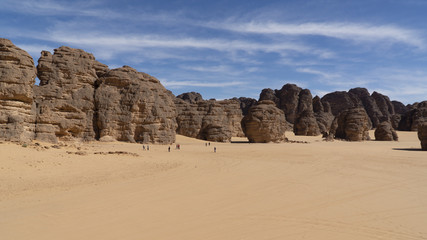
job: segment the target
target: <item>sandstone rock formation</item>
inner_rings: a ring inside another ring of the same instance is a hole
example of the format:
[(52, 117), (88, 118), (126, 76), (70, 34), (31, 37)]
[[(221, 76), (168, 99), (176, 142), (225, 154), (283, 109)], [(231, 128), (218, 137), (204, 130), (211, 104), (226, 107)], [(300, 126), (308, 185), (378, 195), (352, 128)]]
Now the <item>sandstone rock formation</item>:
[(427, 122), (423, 122), (418, 125), (418, 137), (421, 142), (421, 144), (422, 150), (427, 151)]
[(8, 141), (28, 142), (34, 139), (35, 117), (35, 109), (33, 105), (33, 93), (32, 89), (35, 82), (36, 74), (36, 69), (32, 57), (25, 51), (17, 47), (9, 40), (0, 38), (0, 139)]
[(399, 124), (399, 130), (404, 131), (417, 131), (419, 125), (424, 122), (427, 122), (427, 101), (422, 101), (424, 102), (414, 104), (411, 111), (410, 109), (406, 114), (402, 115), (402, 118)]
[(258, 102), (258, 105), (251, 107), (248, 113), (242, 120), (242, 128), (245, 134), (249, 141), (253, 143), (257, 143), (278, 142), (286, 140), (285, 136), (286, 124), (285, 116), (282, 110), (278, 109), (273, 101), (266, 100)]
[(210, 141), (223, 142), (229, 142), (233, 136), (238, 137), (243, 137), (244, 135), (240, 123), (243, 116), (240, 107), (240, 102), (235, 99), (219, 101), (214, 100), (192, 101), (189, 99), (184, 100), (177, 97), (175, 101), (177, 112), (177, 125), (178, 123), (177, 133), (186, 136)]
[(383, 121), (382, 123), (378, 124), (378, 125), (374, 133), (375, 135), (375, 140), (380, 141), (396, 141), (398, 140), (398, 136), (396, 132), (393, 128), (391, 122), (387, 121)]
[(322, 102), (320, 98), (317, 96), (313, 98), (313, 109), (314, 113), (319, 129), (319, 131), (323, 134), (325, 134), (329, 132), (332, 124), (335, 118), (331, 111), (331, 110), (330, 106), (328, 102)]
[(322, 97), (322, 102), (328, 102), (331, 108), (331, 111), (334, 116), (337, 116), (342, 112), (351, 108), (363, 106), (360, 100), (353, 94), (343, 91), (337, 91), (335, 92), (329, 93)]
[(145, 73), (141, 73), (130, 67), (126, 66), (121, 68), (110, 70), (99, 78), (99, 86), (96, 90), (95, 95), (95, 105), (98, 115), (96, 119), (96, 126), (99, 130), (99, 140), (104, 141), (114, 140), (147, 143), (171, 143), (175, 141), (176, 117), (176, 112), (174, 102), (169, 93), (161, 84), (157, 79)]
[(359, 107), (357, 108), (351, 108), (340, 113), (335, 119), (332, 125), (330, 135), (335, 136), (335, 138), (348, 140), (349, 141), (357, 141), (370, 140), (369, 131), (371, 128), (369, 117), (364, 109), (364, 108)]
[(284, 111), (286, 119), (289, 123), (293, 124), (293, 129), (295, 134), (300, 135), (310, 135), (312, 136), (321, 134), (313, 112), (312, 97), (311, 92), (307, 89), (302, 89), (294, 84), (286, 84), (279, 90), (265, 89), (261, 92), (259, 100), (261, 101), (265, 100), (269, 100), (275, 103), (276, 107)]
[(242, 97), (238, 98), (233, 98), (233, 100), (239, 101), (243, 116), (247, 115), (248, 112), (250, 108), (251, 107), (257, 104), (257, 100), (252, 98)]
[(54, 51), (53, 55), (49, 52), (43, 51), (38, 63), (37, 70), (40, 81), (40, 85), (34, 87), (36, 105), (37, 109), (36, 139), (43, 141), (56, 142), (58, 140), (95, 140), (96, 135), (94, 125), (96, 111), (94, 103), (95, 85), (100, 75), (104, 74), (108, 70), (107, 66), (96, 61), (93, 55), (82, 50), (65, 47), (60, 47)]
[(187, 92), (189, 93), (184, 93), (177, 96), (177, 98), (179, 98), (186, 101), (190, 103), (196, 103), (200, 101), (203, 101), (202, 95), (200, 93), (194, 92)]

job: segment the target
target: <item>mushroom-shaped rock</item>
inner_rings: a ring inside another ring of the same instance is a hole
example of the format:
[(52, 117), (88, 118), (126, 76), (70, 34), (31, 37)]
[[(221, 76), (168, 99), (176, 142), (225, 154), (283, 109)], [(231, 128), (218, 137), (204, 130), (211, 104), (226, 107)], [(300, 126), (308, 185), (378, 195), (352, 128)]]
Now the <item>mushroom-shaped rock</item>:
[(257, 143), (278, 142), (286, 140), (285, 134), (286, 126), (286, 122), (284, 112), (276, 107), (274, 102), (269, 100), (259, 101), (258, 105), (254, 106), (250, 108), (248, 113), (242, 120), (242, 128), (245, 134), (249, 141), (253, 143)]
[(335, 137), (335, 138), (348, 140), (349, 141), (357, 141), (370, 140), (369, 131), (371, 125), (369, 117), (364, 109), (359, 107), (346, 110), (339, 114), (339, 115), (334, 121), (331, 128), (331, 132)]
[(375, 140), (380, 141), (397, 141), (398, 139), (397, 133), (396, 132), (393, 128), (391, 122), (387, 121), (382, 121), (377, 127), (374, 134), (375, 134)]
[(427, 122), (425, 122), (418, 125), (418, 137), (421, 142), (421, 144), (422, 150), (427, 151)]

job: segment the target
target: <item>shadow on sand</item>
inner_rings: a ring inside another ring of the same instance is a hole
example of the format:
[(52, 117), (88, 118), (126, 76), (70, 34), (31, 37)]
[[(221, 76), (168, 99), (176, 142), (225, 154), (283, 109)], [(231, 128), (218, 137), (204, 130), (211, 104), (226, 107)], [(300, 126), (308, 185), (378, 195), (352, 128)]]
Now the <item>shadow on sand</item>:
[(408, 151), (424, 151), (420, 148), (393, 148), (393, 150)]
[(231, 143), (251, 143), (248, 141), (231, 141)]

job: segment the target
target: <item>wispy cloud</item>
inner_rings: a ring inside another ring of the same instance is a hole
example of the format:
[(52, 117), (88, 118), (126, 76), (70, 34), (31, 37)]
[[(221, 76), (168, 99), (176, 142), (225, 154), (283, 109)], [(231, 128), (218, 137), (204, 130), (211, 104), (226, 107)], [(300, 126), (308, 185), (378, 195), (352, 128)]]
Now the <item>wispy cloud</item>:
[(318, 75), (324, 78), (329, 79), (334, 78), (338, 78), (342, 76), (339, 74), (330, 73), (322, 71), (309, 68), (297, 68), (296, 71), (298, 72), (311, 74)]
[(188, 86), (201, 87), (209, 87), (220, 88), (233, 86), (246, 85), (244, 84), (246, 83), (237, 81), (225, 82), (208, 82), (188, 81), (175, 81), (161, 80), (162, 84), (167, 87), (184, 87)]
[(298, 24), (271, 22), (250, 22), (246, 23), (224, 22), (225, 23), (206, 24), (205, 26), (218, 29), (230, 30), (235, 32), (259, 34), (274, 34), (292, 36), (314, 35), (334, 38), (352, 41), (368, 42), (389, 42), (402, 43), (420, 48), (424, 48), (426, 43), (417, 31), (400, 27), (389, 25), (373, 25), (369, 24), (347, 23), (328, 22), (322, 23), (304, 23)]

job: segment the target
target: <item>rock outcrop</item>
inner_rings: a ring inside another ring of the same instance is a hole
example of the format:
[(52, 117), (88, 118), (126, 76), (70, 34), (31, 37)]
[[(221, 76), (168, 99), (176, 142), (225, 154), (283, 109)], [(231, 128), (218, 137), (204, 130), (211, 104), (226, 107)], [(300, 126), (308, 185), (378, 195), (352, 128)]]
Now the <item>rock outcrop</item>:
[(337, 91), (335, 92), (329, 93), (323, 96), (321, 100), (323, 101), (321, 102), (326, 102), (330, 105), (332, 114), (335, 116), (337, 116), (342, 112), (351, 108), (363, 106), (360, 100), (353, 94), (343, 91)]
[(177, 96), (177, 98), (179, 98), (190, 103), (196, 103), (200, 101), (201, 101), (205, 100), (203, 99), (201, 94), (196, 92), (187, 92), (189, 93), (184, 93)]
[(323, 134), (325, 134), (329, 132), (332, 124), (335, 118), (331, 111), (331, 110), (330, 106), (328, 102), (322, 102), (320, 98), (317, 96), (313, 98), (313, 109), (314, 113), (319, 129), (319, 131)]
[(391, 122), (387, 121), (383, 121), (382, 123), (378, 124), (378, 125), (374, 133), (375, 135), (375, 140), (380, 141), (398, 141), (398, 136), (396, 132), (393, 128)]
[(414, 104), (411, 108), (413, 110), (409, 110), (406, 114), (402, 115), (402, 118), (399, 124), (399, 130), (404, 131), (417, 131), (419, 125), (424, 122), (427, 122), (427, 101), (422, 101), (424, 102)]
[(286, 140), (285, 134), (286, 128), (286, 123), (285, 116), (282, 110), (278, 109), (273, 101), (265, 100), (259, 102), (258, 105), (251, 107), (248, 113), (242, 120), (242, 128), (245, 134), (249, 141), (253, 143), (257, 143), (278, 142)]
[(36, 76), (36, 69), (32, 57), (25, 51), (17, 47), (9, 40), (0, 38), (0, 140), (23, 142), (28, 142), (34, 139), (35, 117), (35, 109), (33, 103), (33, 88)]
[(421, 146), (422, 150), (427, 151), (427, 122), (423, 122), (418, 125), (418, 137), (421, 142)]
[(95, 88), (95, 84), (99, 77), (107, 71), (108, 67), (96, 61), (93, 55), (82, 50), (65, 47), (60, 47), (54, 51), (53, 55), (49, 52), (43, 51), (38, 63), (37, 70), (40, 81), (40, 85), (34, 88), (36, 106), (37, 110), (36, 139), (42, 141), (57, 142), (58, 140), (84, 140), (86, 141), (95, 140), (96, 136), (94, 123), (96, 111), (94, 102)]
[(357, 108), (351, 108), (340, 113), (335, 119), (332, 125), (330, 135), (335, 137), (335, 138), (348, 140), (349, 141), (357, 141), (370, 140), (369, 131), (371, 128), (369, 117), (364, 109), (364, 108), (359, 107)]
[(250, 108), (251, 107), (257, 104), (257, 100), (252, 98), (242, 97), (238, 98), (233, 98), (233, 100), (239, 101), (241, 110), (244, 117), (248, 112)]
[(99, 130), (99, 140), (104, 141), (116, 140), (121, 141), (149, 143), (160, 143), (165, 144), (175, 142), (176, 116), (176, 112), (174, 102), (169, 93), (161, 84), (157, 79), (145, 73), (141, 73), (130, 67), (125, 66), (121, 68), (115, 69), (109, 71), (99, 78), (99, 86), (95, 93), (95, 106), (97, 111), (96, 126)]
[(312, 96), (310, 90), (301, 88), (294, 84), (286, 84), (279, 90), (266, 89), (262, 90), (260, 97), (258, 101), (269, 100), (275, 103), (276, 107), (280, 109), (284, 112), (286, 119), (289, 123), (293, 124), (293, 129), (295, 134), (300, 135), (307, 135), (314, 136), (320, 134), (320, 130), (318, 125), (314, 114), (313, 107)]
[(244, 135), (241, 126), (242, 113), (239, 101), (234, 99), (221, 101), (211, 100), (205, 100), (193, 101), (188, 98), (183, 99), (176, 97), (175, 102), (177, 113), (177, 125), (178, 123), (177, 133), (186, 136), (209, 141), (223, 142), (227, 142), (231, 141), (231, 137), (243, 137)]

